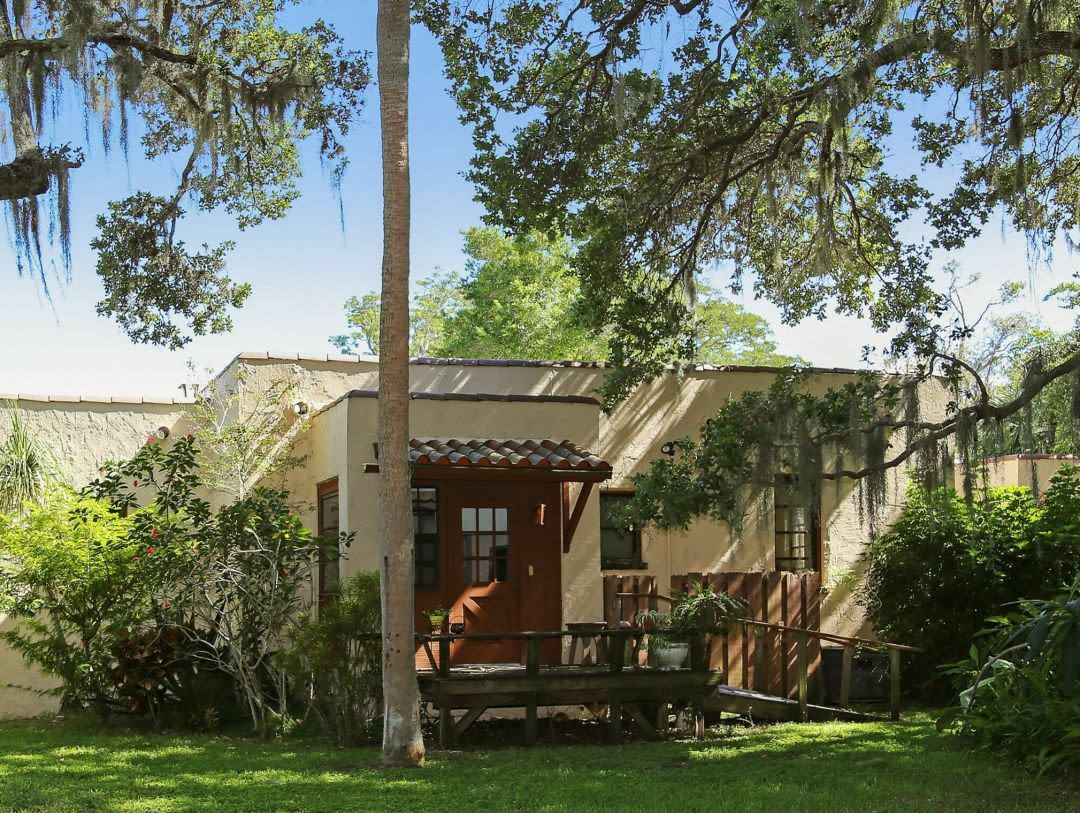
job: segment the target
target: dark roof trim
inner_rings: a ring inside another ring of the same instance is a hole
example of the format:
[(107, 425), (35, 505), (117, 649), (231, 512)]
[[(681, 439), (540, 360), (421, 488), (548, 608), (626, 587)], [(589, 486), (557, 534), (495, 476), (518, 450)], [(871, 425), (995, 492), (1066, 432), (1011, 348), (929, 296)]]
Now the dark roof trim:
[[(412, 400), (487, 402), (544, 403), (577, 404), (600, 406), (600, 402), (595, 398), (587, 396), (567, 395), (533, 395), (521, 394), (430, 392), (411, 392), (408, 397)], [(378, 391), (357, 389), (344, 394), (341, 398), (378, 398)]]
[[(410, 364), (433, 366), (492, 367), (591, 369), (602, 370), (613, 369), (612, 363), (599, 361), (447, 358), (429, 357), (410, 358)], [(239, 361), (267, 361), (320, 362), (324, 363), (349, 362), (378, 364), (378, 357), (368, 356), (332, 354), (278, 354), (266, 352), (244, 352), (237, 355), (226, 368)], [(668, 364), (665, 369), (695, 372), (727, 372), (774, 373), (787, 368), (763, 365)], [(800, 369), (813, 374), (828, 374), (851, 375), (869, 372), (888, 375), (871, 369), (808, 366)]]
[[(409, 394), (411, 400), (457, 401), (468, 402), (538, 403), (584, 405), (601, 407), (600, 401), (593, 397), (572, 395), (540, 395), (481, 393), (457, 393), (413, 392)], [(378, 398), (378, 390), (354, 389), (343, 394), (319, 409), (312, 418), (351, 398)]]
[(1011, 454), (985, 458), (983, 464), (992, 464), (1015, 460), (1025, 461), (1056, 460), (1060, 461), (1079, 460), (1080, 456), (1073, 454), (1020, 453), (1022, 454)]

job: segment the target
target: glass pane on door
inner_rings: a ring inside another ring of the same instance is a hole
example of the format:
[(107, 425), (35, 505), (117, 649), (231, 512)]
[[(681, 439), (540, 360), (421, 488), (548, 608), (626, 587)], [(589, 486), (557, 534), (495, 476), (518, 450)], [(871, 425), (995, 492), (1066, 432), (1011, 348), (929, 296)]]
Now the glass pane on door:
[(509, 580), (510, 537), (508, 533), (508, 508), (462, 507), (461, 512), (462, 544), (462, 577), (465, 582), (482, 584)]

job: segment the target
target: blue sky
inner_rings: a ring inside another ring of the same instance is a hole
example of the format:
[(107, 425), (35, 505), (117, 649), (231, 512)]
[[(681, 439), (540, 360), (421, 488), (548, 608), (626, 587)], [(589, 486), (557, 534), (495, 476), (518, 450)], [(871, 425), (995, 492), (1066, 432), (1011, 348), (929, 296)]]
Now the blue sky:
[[(238, 233), (224, 214), (189, 218), (180, 228), (188, 243), (236, 241), (228, 266), (234, 279), (251, 282), (255, 290), (228, 335), (198, 338), (183, 350), (172, 352), (131, 343), (114, 323), (95, 314), (94, 305), (102, 296), (88, 244), (95, 231), (94, 219), (107, 202), (139, 189), (161, 192), (170, 188), (177, 168), (141, 161), (134, 138), (129, 161), (117, 149), (107, 156), (92, 144), (85, 166), (72, 174), (73, 278), (47, 302), (33, 279), (17, 277), (12, 250), (0, 240), (2, 306), (0, 315), (0, 392), (177, 395), (179, 383), (190, 380), (186, 365), (190, 359), (200, 369), (221, 367), (239, 351), (334, 352), (326, 337), (343, 329), (342, 303), (349, 295), (377, 288), (381, 248), (381, 219), (377, 99), (372, 91), (362, 122), (357, 123), (347, 142), (351, 163), (342, 190), (346, 230), (340, 228), (338, 204), (313, 151), (309, 150), (302, 197), (287, 218)], [(426, 31), (416, 28), (413, 34), (412, 73), (413, 277), (428, 275), (436, 266), (461, 269), (461, 230), (479, 223), (483, 212), (472, 199), (472, 186), (461, 177), (471, 154), (470, 138), (445, 90), (440, 54)], [(857, 366), (862, 345), (875, 342), (872, 332), (858, 320), (833, 318), (789, 328), (779, 325), (774, 309), (747, 296), (743, 304), (771, 320), (782, 349), (824, 365)], [(987, 296), (1005, 280), (1030, 278), (1023, 238), (991, 224), (982, 237), (954, 256), (966, 273), (977, 271), (984, 275), (975, 297)], [(298, 15), (331, 19), (351, 47), (374, 50), (375, 3), (344, 0), (311, 0)], [(1038, 303), (1046, 289), (1070, 276), (1077, 263), (1067, 252), (1058, 250), (1052, 270), (1034, 275), (1027, 304), (1060, 328), (1069, 317)], [(67, 109), (60, 120), (78, 144), (82, 141), (82, 112)]]

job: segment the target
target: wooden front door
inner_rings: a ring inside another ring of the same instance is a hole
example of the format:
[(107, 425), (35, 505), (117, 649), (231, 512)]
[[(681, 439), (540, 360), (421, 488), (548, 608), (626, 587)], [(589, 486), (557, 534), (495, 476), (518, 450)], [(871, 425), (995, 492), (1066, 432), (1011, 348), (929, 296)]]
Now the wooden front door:
[[(442, 575), (438, 591), (417, 590), (417, 610), (428, 609), (427, 604), (437, 602), (450, 609), (450, 623), (464, 624), (465, 633), (499, 633), (525, 631), (552, 631), (561, 629), (561, 564), (560, 493), (559, 484), (550, 482), (468, 480), (443, 481), (437, 485)], [(520, 641), (456, 641), (452, 651), (453, 664), (523, 662), (525, 650)], [(557, 641), (544, 647), (543, 657), (546, 662), (558, 662), (560, 649)]]

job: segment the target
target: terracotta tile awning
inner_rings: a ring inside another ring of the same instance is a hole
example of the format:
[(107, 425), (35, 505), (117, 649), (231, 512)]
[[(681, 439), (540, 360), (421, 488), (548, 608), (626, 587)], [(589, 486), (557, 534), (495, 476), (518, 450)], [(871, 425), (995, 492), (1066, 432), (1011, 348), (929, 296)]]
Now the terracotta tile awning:
[(567, 440), (559, 442), (549, 439), (507, 439), (503, 440), (415, 438), (410, 441), (410, 459), (413, 464), (478, 468), (483, 467), (605, 473), (611, 473), (611, 465), (594, 454)]

